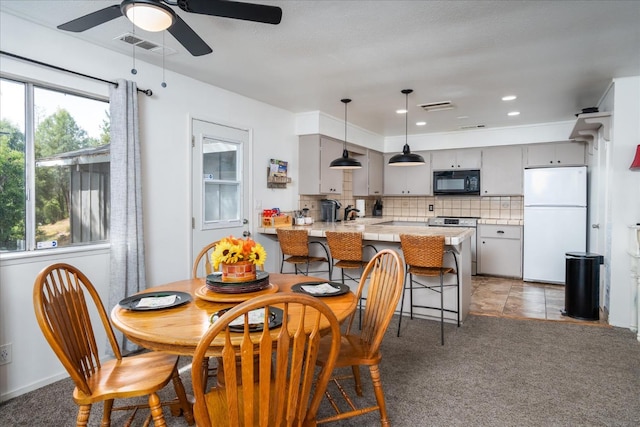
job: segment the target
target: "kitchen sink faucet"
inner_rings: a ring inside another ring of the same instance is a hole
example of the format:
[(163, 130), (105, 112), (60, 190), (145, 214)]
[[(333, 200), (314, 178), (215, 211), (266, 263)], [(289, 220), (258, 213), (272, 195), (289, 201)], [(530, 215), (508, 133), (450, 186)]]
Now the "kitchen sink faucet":
[(351, 212), (360, 212), (360, 210), (353, 207), (353, 205), (348, 205), (344, 210), (344, 221), (350, 220), (354, 220), (355, 218), (353, 217), (349, 218)]

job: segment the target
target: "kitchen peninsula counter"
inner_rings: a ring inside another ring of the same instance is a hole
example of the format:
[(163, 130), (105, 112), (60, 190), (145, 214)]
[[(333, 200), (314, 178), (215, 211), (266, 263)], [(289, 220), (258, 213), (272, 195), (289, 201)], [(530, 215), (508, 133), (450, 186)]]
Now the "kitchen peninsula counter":
[[(385, 224), (393, 220), (392, 218), (359, 218), (355, 220), (330, 223), (324, 222), (318, 222), (308, 225), (288, 226), (283, 228), (302, 229), (307, 230), (311, 240), (326, 243), (325, 232), (330, 231), (346, 232), (355, 231), (362, 232), (365, 243), (374, 245), (378, 250), (387, 249), (394, 249), (402, 256), (399, 234), (436, 235), (444, 235), (446, 248), (455, 252), (456, 260), (450, 255), (445, 255), (445, 265), (458, 269), (460, 281), (460, 317), (463, 321), (468, 313), (471, 300), (471, 238), (475, 232), (474, 228), (453, 227), (427, 227), (426, 222), (394, 221), (395, 225)], [(415, 305), (422, 305), (440, 307), (440, 300), (439, 293), (424, 289), (416, 289), (413, 296)], [(456, 292), (454, 287), (450, 287), (444, 293), (444, 305), (446, 309), (456, 308)], [(440, 310), (414, 308), (414, 315), (440, 320)], [(256, 231), (271, 240), (277, 241), (276, 227), (259, 227)], [(444, 312), (445, 320), (453, 323), (457, 317), (454, 313)], [(455, 283), (455, 278), (451, 275), (445, 275), (445, 284)], [(409, 296), (407, 293), (405, 304), (405, 315), (408, 315)], [(348, 281), (348, 285), (355, 291), (357, 284)], [(278, 254), (278, 271), (280, 267), (280, 254)], [(312, 254), (324, 256), (320, 251)], [(310, 275), (324, 276), (310, 272)], [(400, 312), (398, 306), (395, 312)]]
[[(475, 231), (473, 229), (460, 227), (432, 227), (426, 226), (424, 222), (415, 222), (414, 226), (411, 221), (393, 221), (404, 225), (391, 225), (383, 224), (392, 221), (391, 219), (377, 218), (360, 218), (356, 220), (336, 222), (318, 222), (308, 225), (299, 225), (286, 227), (294, 229), (306, 229), (311, 237), (318, 237), (325, 238), (325, 231), (341, 231), (345, 232), (354, 231), (362, 232), (364, 240), (387, 242), (400, 242), (399, 234), (435, 235), (445, 235), (445, 245), (458, 246), (465, 240), (470, 238)], [(259, 227), (256, 231), (262, 234), (276, 234), (276, 227)]]

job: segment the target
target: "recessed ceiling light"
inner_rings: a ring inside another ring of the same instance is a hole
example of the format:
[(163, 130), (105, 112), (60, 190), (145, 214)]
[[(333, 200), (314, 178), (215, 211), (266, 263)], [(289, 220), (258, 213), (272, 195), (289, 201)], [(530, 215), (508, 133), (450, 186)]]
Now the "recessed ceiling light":
[(502, 97), (502, 100), (505, 101), (511, 101), (516, 99), (517, 97), (514, 95), (510, 95)]
[(397, 112), (395, 113), (400, 114), (406, 114), (408, 111), (405, 109), (399, 109), (395, 111)]
[(508, 115), (509, 116), (516, 116), (520, 115), (520, 112), (518, 111), (511, 111), (513, 112), (509, 112)]
[(423, 121), (416, 122), (416, 125), (419, 126), (425, 126), (426, 124), (426, 122), (424, 121)]

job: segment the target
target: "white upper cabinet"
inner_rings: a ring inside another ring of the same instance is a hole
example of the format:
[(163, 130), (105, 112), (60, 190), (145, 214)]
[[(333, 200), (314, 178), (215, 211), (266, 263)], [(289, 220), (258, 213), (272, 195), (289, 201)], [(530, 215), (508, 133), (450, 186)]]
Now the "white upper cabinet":
[(353, 170), (352, 174), (353, 196), (366, 196), (370, 195), (377, 196), (381, 196), (383, 189), (384, 161), (382, 153), (372, 150), (367, 150), (366, 155), (360, 156), (353, 156), (362, 163), (362, 168)]
[(481, 196), (487, 196), (512, 195), (523, 195), (523, 150), (522, 146), (496, 146), (482, 148), (481, 187)]
[(530, 167), (543, 166), (572, 166), (585, 164), (585, 145), (581, 142), (561, 142), (557, 143), (552, 143), (532, 144), (527, 146), (526, 151), (526, 166)]
[(299, 194), (317, 195), (318, 194), (338, 194), (342, 193), (343, 181), (343, 171), (339, 169), (329, 169), (331, 161), (342, 156), (343, 147), (343, 143), (334, 139), (319, 135), (304, 135), (299, 137)]
[(426, 151), (420, 151), (415, 153), (420, 155), (425, 159), (425, 164), (416, 166), (391, 166), (388, 164), (389, 160), (395, 153), (384, 154), (384, 195), (398, 195), (411, 196), (432, 195), (431, 190), (432, 174), (430, 164), (430, 153)]
[(468, 149), (445, 150), (431, 151), (431, 160), (432, 170), (470, 169), (480, 169), (481, 161), (481, 150), (474, 148), (466, 148)]

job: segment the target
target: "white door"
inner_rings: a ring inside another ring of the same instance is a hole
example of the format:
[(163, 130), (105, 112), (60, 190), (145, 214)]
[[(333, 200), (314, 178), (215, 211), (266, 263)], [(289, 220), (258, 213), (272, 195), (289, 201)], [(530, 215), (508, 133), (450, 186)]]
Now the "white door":
[(209, 243), (231, 235), (238, 237), (249, 234), (251, 229), (250, 218), (252, 193), (251, 182), (251, 136), (249, 130), (200, 120), (192, 119), (192, 243), (191, 266), (195, 257), (203, 247)]

